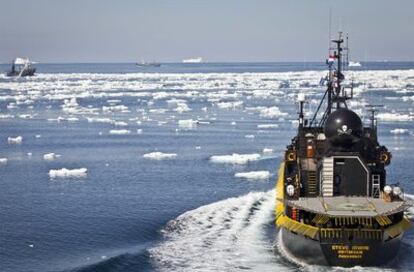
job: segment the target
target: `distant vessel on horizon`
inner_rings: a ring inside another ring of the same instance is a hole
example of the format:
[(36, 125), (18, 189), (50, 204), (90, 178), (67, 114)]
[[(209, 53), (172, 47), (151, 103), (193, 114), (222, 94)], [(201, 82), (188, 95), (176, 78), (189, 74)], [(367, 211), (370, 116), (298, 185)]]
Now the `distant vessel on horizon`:
[(150, 62), (140, 61), (142, 62), (138, 62), (137, 61), (136, 66), (141, 67), (160, 67), (161, 65), (161, 63), (154, 62)]
[(349, 67), (361, 67), (362, 66), (360, 62), (354, 61), (349, 61), (348, 66)]
[(10, 71), (5, 74), (9, 77), (18, 77), (33, 76), (36, 70), (37, 69), (31, 65), (35, 62), (30, 62), (29, 58), (17, 58), (12, 62), (12, 66)]
[(196, 58), (183, 59), (182, 62), (183, 63), (200, 63), (204, 60), (200, 57), (198, 57)]

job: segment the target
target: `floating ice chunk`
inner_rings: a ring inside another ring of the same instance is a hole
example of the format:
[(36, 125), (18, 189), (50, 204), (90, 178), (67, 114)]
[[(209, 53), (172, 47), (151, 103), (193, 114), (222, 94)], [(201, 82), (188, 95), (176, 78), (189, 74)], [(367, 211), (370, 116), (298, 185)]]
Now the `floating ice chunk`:
[(111, 99), (106, 101), (108, 102), (106, 103), (111, 104), (116, 104), (122, 102), (121, 100), (117, 99)]
[(182, 128), (191, 129), (196, 128), (198, 124), (198, 121), (197, 120), (187, 119), (185, 120), (178, 120), (178, 126)]
[(39, 138), (43, 137), (39, 134), (35, 135), (35, 138)]
[(112, 119), (108, 118), (99, 118), (87, 117), (87, 121), (90, 123), (114, 123), (114, 121)]
[(262, 152), (264, 153), (262, 154), (268, 154), (266, 155), (271, 154), (275, 151), (273, 149), (269, 148), (264, 148)]
[(18, 118), (25, 119), (33, 119), (34, 115), (28, 114), (22, 114), (18, 116), (20, 117)]
[(128, 123), (127, 123), (123, 121), (118, 121), (114, 122), (114, 125), (117, 126), (128, 126)]
[(103, 112), (121, 112), (125, 113), (130, 111), (129, 110), (127, 106), (121, 105), (117, 105), (113, 106), (103, 106), (102, 109)]
[(49, 172), (49, 176), (51, 179), (60, 178), (82, 178), (87, 176), (87, 168), (72, 169), (62, 168), (63, 169), (51, 170)]
[(255, 135), (245, 135), (245, 138), (252, 139), (256, 138), (255, 137)]
[(137, 134), (142, 134), (143, 133), (143, 129), (137, 129)]
[(30, 159), (31, 158), (33, 154), (31, 153), (33, 152), (28, 152), (27, 155)]
[(231, 125), (234, 126), (236, 125), (236, 122), (232, 121), (234, 122), (231, 122)]
[(216, 103), (217, 107), (221, 108), (222, 109), (233, 109), (241, 107), (243, 105), (243, 101), (236, 101), (232, 102), (222, 102)]
[(64, 105), (68, 107), (77, 107), (79, 105), (77, 101), (76, 97), (74, 97), (70, 99), (65, 99), (64, 101)]
[(51, 161), (55, 160), (55, 159), (60, 157), (60, 155), (53, 153), (48, 153), (43, 155), (43, 159), (46, 161)]
[(15, 137), (8, 137), (8, 143), (11, 144), (21, 144), (23, 140), (23, 137), (22, 136), (19, 136)]
[(253, 94), (253, 96), (261, 98), (266, 98), (270, 96), (271, 96), (272, 92), (271, 90), (254, 90), (252, 94)]
[(131, 131), (126, 129), (113, 129), (109, 131), (109, 134), (116, 135), (126, 135), (131, 133)]
[(277, 128), (280, 126), (277, 124), (261, 124), (257, 125), (257, 128), (262, 129), (268, 129)]
[(388, 121), (409, 121), (414, 120), (414, 117), (409, 115), (396, 113), (379, 113), (378, 112), (377, 117), (379, 120)]
[(200, 150), (201, 148), (201, 146), (196, 146), (195, 148), (196, 150)]
[(216, 163), (220, 163), (239, 164), (245, 164), (251, 161), (255, 161), (259, 159), (260, 159), (260, 154), (240, 154), (234, 153), (231, 155), (215, 155), (210, 157), (210, 161)]
[(14, 118), (14, 115), (6, 114), (0, 114), (0, 119), (9, 119)]
[(166, 109), (162, 109), (163, 108), (159, 109), (150, 109), (149, 111), (150, 113), (163, 114), (168, 110)]
[(75, 117), (69, 117), (65, 119), (69, 122), (78, 122), (79, 120), (79, 118)]
[(269, 171), (253, 171), (249, 172), (244, 172), (236, 173), (234, 176), (238, 178), (243, 178), (251, 180), (258, 180), (269, 179), (269, 178), (271, 175)]
[(182, 102), (183, 103), (178, 103), (176, 108), (173, 110), (179, 113), (181, 113), (191, 111), (191, 107), (190, 109), (187, 104)]
[(276, 106), (272, 106), (274, 107), (265, 108), (260, 111), (260, 115), (261, 117), (270, 118), (276, 118), (289, 115), (288, 114), (288, 113), (283, 112)]
[(0, 158), (0, 165), (2, 165), (7, 164), (8, 160), (7, 158)]
[(395, 134), (407, 134), (409, 132), (408, 129), (398, 128), (391, 130), (390, 133)]
[(171, 159), (175, 158), (178, 155), (174, 153), (173, 153), (153, 152), (152, 153), (148, 153), (143, 155), (143, 158), (154, 160), (158, 160)]
[(171, 99), (166, 101), (168, 105), (176, 105), (180, 103), (186, 103), (187, 101), (183, 99), (179, 99), (173, 98)]
[(7, 109), (16, 109), (17, 107), (16, 103), (12, 102), (7, 105)]

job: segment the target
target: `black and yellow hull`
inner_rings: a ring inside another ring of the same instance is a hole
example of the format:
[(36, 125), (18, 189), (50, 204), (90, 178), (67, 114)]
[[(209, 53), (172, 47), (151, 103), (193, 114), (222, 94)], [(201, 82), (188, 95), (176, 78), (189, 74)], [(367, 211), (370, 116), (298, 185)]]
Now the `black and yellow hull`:
[(287, 254), (304, 263), (312, 265), (337, 266), (343, 267), (366, 266), (382, 266), (392, 261), (398, 253), (401, 242), (402, 234), (388, 241), (365, 239), (356, 240), (351, 243), (338, 240), (320, 241), (311, 239), (298, 233), (294, 233), (284, 228), (281, 228), (281, 241), (279, 241)]
[(380, 266), (389, 263), (395, 258), (398, 253), (404, 231), (409, 228), (411, 224), (409, 220), (404, 218), (398, 223), (383, 229), (320, 228), (296, 221), (286, 216), (284, 202), (284, 188), (283, 184), (284, 176), (284, 164), (280, 165), (278, 181), (276, 185), (276, 207), (275, 212), (276, 224), (280, 229), (280, 240), (281, 246), (287, 254), (293, 261), (313, 265), (336, 266), (344, 267), (365, 266)]

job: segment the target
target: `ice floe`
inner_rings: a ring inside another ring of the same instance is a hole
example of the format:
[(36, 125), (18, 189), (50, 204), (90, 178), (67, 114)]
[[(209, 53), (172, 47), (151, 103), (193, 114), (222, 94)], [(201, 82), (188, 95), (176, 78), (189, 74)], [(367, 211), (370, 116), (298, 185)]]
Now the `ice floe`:
[(277, 124), (261, 124), (257, 125), (257, 128), (262, 129), (268, 129), (277, 128), (280, 126)]
[(275, 106), (267, 108), (260, 109), (260, 115), (261, 117), (270, 118), (277, 118), (281, 117), (286, 116), (289, 114), (281, 111), (280, 111), (279, 107)]
[(7, 158), (0, 158), (0, 165), (2, 164), (4, 164), (2, 165), (7, 164), (8, 160)]
[(55, 160), (55, 159), (60, 157), (60, 155), (53, 153), (48, 153), (43, 155), (43, 159), (46, 161), (51, 161)]
[(8, 137), (8, 139), (7, 139), (9, 144), (14, 144), (19, 145), (17, 144), (22, 144), (23, 138), (22, 136), (18, 136), (16, 137)]
[(87, 176), (87, 168), (83, 168), (73, 169), (61, 168), (63, 169), (59, 169), (53, 170), (53, 169), (49, 171), (49, 176), (51, 179), (60, 178), (83, 178)]
[(410, 132), (408, 131), (410, 130), (401, 128), (398, 128), (390, 130), (390, 133), (393, 134), (407, 134)]
[(264, 152), (262, 153), (268, 155), (273, 153), (275, 151), (271, 148), (264, 148), (262, 152)]
[(113, 123), (115, 126), (128, 126), (128, 123), (123, 121), (117, 121)]
[(243, 101), (235, 101), (231, 102), (220, 102), (216, 103), (217, 107), (221, 108), (222, 109), (233, 109), (241, 107), (243, 105)]
[(178, 125), (180, 128), (191, 129), (196, 128), (199, 123), (197, 120), (187, 119), (183, 119), (185, 120), (178, 120)]
[(268, 171), (252, 171), (250, 172), (240, 172), (235, 174), (234, 176), (238, 178), (243, 178), (251, 180), (260, 180), (269, 179), (269, 178), (271, 175), (272, 174)]
[(154, 152), (150, 152), (152, 153), (147, 153), (143, 155), (143, 158), (154, 160), (174, 159), (175, 157), (176, 159), (177, 155), (176, 153), (172, 153)]
[(109, 134), (116, 135), (127, 135), (131, 133), (131, 131), (126, 129), (113, 129), (109, 131)]
[(231, 155), (215, 155), (210, 157), (210, 161), (216, 163), (235, 164), (245, 164), (252, 161), (256, 161), (260, 159), (261, 155), (256, 153), (254, 154), (240, 154), (234, 153)]
[(377, 117), (379, 120), (388, 121), (409, 121), (414, 120), (414, 116), (406, 115), (408, 114), (392, 113), (379, 113), (378, 112)]
[(87, 121), (90, 123), (107, 123), (111, 124), (115, 121), (109, 118), (105, 118), (91, 117), (87, 117)]

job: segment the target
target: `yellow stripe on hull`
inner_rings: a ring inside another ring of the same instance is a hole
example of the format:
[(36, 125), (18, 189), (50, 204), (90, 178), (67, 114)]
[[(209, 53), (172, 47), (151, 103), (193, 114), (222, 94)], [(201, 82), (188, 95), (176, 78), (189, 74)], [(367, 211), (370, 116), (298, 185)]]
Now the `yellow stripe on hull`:
[(278, 175), (278, 179), (276, 185), (276, 206), (275, 211), (276, 225), (279, 226), (277, 222), (279, 217), (283, 215), (285, 211), (284, 200), (284, 176), (285, 168), (285, 164), (286, 163), (282, 162), (279, 168)]

